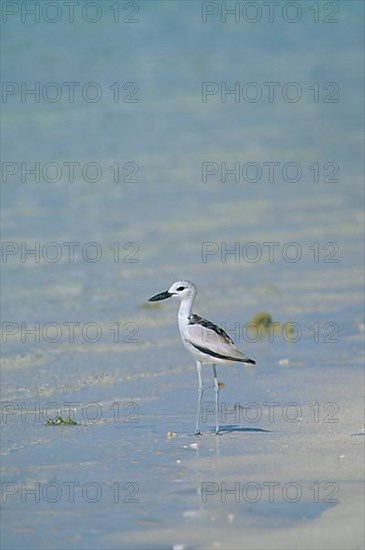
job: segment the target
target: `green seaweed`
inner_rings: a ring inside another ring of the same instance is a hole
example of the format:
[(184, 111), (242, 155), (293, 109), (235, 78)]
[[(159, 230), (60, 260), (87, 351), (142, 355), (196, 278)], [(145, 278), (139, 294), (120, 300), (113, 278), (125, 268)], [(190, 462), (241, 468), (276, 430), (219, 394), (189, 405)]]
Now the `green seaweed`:
[[(266, 311), (261, 311), (254, 315), (250, 323), (251, 326), (255, 325), (257, 331), (258, 339), (265, 337), (272, 331), (276, 333), (281, 331), (282, 333), (285, 329), (285, 334), (288, 335), (294, 334), (298, 331), (294, 323), (290, 322), (284, 323), (273, 321), (272, 315)], [(252, 326), (250, 330), (253, 330)]]
[(272, 315), (265, 311), (263, 311), (254, 315), (252, 322), (254, 324), (260, 326), (268, 327), (273, 324)]
[(78, 423), (69, 417), (68, 417), (64, 419), (60, 416), (56, 416), (56, 418), (55, 419), (47, 418), (46, 424), (47, 426), (66, 425), (77, 425)]

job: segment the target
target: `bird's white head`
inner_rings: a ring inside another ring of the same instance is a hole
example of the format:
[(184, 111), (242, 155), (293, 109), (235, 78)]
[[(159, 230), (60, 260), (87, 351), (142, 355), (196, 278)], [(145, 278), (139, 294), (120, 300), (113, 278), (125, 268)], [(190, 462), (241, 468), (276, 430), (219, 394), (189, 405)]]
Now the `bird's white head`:
[(172, 284), (168, 290), (160, 293), (150, 298), (149, 301), (152, 302), (163, 300), (172, 297), (176, 298), (181, 301), (188, 299), (192, 301), (195, 297), (197, 292), (196, 286), (190, 281), (184, 280), (180, 280)]

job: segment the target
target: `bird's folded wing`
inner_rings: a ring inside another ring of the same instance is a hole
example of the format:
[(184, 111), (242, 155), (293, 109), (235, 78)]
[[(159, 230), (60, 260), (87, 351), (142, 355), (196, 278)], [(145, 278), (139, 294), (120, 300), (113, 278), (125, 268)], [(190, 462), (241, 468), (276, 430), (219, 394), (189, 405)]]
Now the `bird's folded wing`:
[(242, 362), (253, 362), (239, 350), (238, 350), (229, 336), (221, 329), (210, 323), (211, 327), (198, 323), (193, 324), (189, 324), (184, 335), (187, 341), (197, 349), (214, 357), (239, 361)]

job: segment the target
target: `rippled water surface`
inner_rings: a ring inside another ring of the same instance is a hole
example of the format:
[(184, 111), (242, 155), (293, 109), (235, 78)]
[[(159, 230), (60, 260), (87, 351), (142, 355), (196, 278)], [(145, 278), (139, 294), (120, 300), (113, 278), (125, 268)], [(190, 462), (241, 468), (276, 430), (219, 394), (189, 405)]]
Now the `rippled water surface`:
[[(2, 261), (2, 400), (3, 526), (4, 548), (294, 548), (361, 547), (362, 342), (363, 320), (362, 30), (363, 5), (352, 0), (324, 3), (297, 2), (301, 15), (296, 23), (287, 22), (281, 11), (295, 17), (282, 1), (271, 24), (261, 2), (262, 17), (255, 23), (229, 18), (221, 23), (222, 2), (208, 3), (217, 12), (201, 22), (207, 2), (99, 2), (101, 19), (93, 24), (81, 16), (82, 1), (71, 24), (62, 2), (61, 19), (51, 24), (41, 12), (39, 23), (20, 12), (6, 15), (3, 24), (3, 78), (10, 87), (3, 103)], [(193, 437), (196, 399), (195, 364), (180, 344), (176, 323), (177, 303), (146, 304), (148, 298), (182, 277), (193, 280), (200, 290), (195, 310), (228, 330), (239, 346), (258, 362), (252, 377), (238, 366), (220, 369), (223, 435), (213, 436), (213, 382), (210, 366), (204, 370), (206, 415), (202, 438)], [(259, 339), (247, 330), (247, 324), (259, 311), (268, 311), (281, 327)], [(73, 416), (77, 426), (45, 426), (46, 418)], [(302, 493), (296, 502), (281, 491), (287, 482), (298, 484)], [(222, 499), (222, 483), (239, 486), (240, 497)], [(353, 518), (347, 540), (337, 533), (346, 514)], [(40, 84), (39, 100), (21, 95), (21, 82), (29, 89)], [(279, 494), (271, 503), (265, 482), (279, 482)], [(241, 490), (248, 481), (263, 491), (257, 498)], [(233, 90), (238, 82), (240, 94), (221, 101), (221, 89)], [(218, 93), (201, 98), (205, 81)], [(69, 82), (76, 82), (74, 102), (68, 97)], [(49, 101), (51, 91), (61, 90), (60, 100)], [(330, 498), (331, 482), (341, 496)], [(207, 481), (213, 494), (203, 498)], [(101, 91), (97, 102), (86, 94)], [(294, 323), (294, 332), (285, 332), (286, 323)], [(275, 416), (267, 403), (277, 403)], [(113, 21), (119, 5), (120, 23)], [(322, 22), (326, 16), (339, 22)], [(263, 95), (252, 101), (254, 91)]]

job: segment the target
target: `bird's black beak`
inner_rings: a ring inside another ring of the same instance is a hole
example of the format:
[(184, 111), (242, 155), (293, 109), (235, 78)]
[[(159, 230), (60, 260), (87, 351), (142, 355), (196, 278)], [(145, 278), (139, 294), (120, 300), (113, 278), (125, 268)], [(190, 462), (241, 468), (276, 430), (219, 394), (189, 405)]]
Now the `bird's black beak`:
[(171, 297), (173, 294), (167, 291), (165, 291), (155, 295), (148, 300), (150, 302), (154, 302), (164, 300)]

